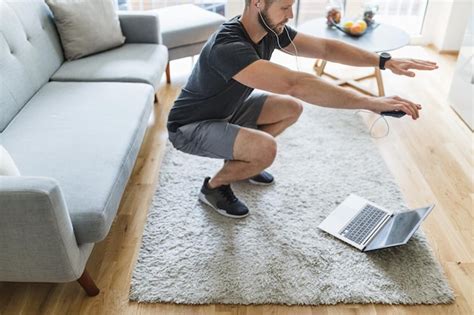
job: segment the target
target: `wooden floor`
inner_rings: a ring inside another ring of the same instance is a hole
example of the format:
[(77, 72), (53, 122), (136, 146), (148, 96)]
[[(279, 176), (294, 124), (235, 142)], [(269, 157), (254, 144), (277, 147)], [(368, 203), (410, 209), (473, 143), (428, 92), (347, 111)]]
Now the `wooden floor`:
[[(164, 126), (169, 108), (189, 73), (191, 65), (190, 58), (171, 63), (172, 85), (163, 85), (159, 92), (160, 104), (156, 104), (154, 118), (151, 122), (134, 171), (122, 200), (119, 211), (108, 237), (96, 246), (86, 266), (102, 292), (94, 298), (87, 297), (77, 283), (55, 284), (0, 283), (0, 314), (221, 314), (456, 314), (473, 314), (474, 253), (473, 222), (473, 134), (448, 105), (447, 97), (456, 59), (454, 55), (439, 55), (433, 49), (420, 47), (406, 47), (397, 51), (394, 55), (436, 60), (441, 67), (436, 72), (420, 73), (414, 78), (400, 77), (384, 71), (385, 86), (388, 95), (396, 94), (423, 104), (422, 118), (415, 122), (407, 118), (390, 120), (391, 130), (389, 137), (373, 140), (398, 183), (408, 206), (415, 207), (434, 202), (437, 206), (423, 226), (435, 254), (441, 263), (456, 295), (456, 302), (450, 305), (426, 306), (354, 305), (319, 306), (311, 307), (267, 305), (253, 306), (219, 305), (192, 306), (168, 304), (141, 304), (129, 302), (128, 297), (131, 274), (137, 257), (147, 213), (156, 184), (165, 143), (167, 139)], [(275, 60), (291, 67), (296, 66), (293, 58), (276, 55)], [(301, 58), (299, 62), (301, 70), (311, 71), (311, 60)], [(330, 64), (328, 71), (341, 71), (338, 67)], [(368, 124), (375, 116), (369, 115), (366, 119)], [(354, 69), (362, 72), (368, 69)]]

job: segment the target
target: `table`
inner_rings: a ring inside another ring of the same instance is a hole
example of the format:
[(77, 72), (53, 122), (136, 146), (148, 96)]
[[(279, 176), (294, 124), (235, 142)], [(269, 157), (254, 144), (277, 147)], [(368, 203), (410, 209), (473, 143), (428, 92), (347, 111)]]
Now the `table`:
[[(326, 18), (319, 18), (309, 21), (298, 27), (298, 31), (318, 37), (340, 40), (366, 50), (374, 52), (391, 51), (402, 47), (408, 44), (410, 40), (409, 35), (403, 30), (394, 26), (381, 23), (375, 27), (369, 27), (364, 35), (360, 37), (353, 37), (326, 25)], [(314, 67), (315, 72), (319, 76), (325, 75), (335, 80), (338, 86), (348, 85), (366, 94), (376, 96), (384, 96), (385, 94), (381, 71), (378, 67), (374, 67), (374, 73), (364, 76), (356, 78), (340, 78), (334, 75), (323, 72), (328, 61), (320, 59), (316, 59)], [(378, 95), (362, 86), (359, 82), (374, 77), (377, 79)]]

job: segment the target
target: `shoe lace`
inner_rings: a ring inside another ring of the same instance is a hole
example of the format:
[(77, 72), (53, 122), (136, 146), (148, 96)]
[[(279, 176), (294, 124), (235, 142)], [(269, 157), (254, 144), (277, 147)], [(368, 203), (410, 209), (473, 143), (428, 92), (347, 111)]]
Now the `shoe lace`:
[(231, 185), (224, 185), (219, 188), (219, 191), (224, 198), (231, 203), (233, 203), (237, 201), (238, 200), (236, 196), (234, 194), (230, 186)]

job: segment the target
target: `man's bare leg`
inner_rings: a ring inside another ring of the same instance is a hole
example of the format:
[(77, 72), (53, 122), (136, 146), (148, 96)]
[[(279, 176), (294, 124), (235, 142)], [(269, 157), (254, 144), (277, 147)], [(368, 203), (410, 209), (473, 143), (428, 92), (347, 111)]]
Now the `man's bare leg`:
[(247, 128), (241, 128), (234, 144), (234, 160), (228, 161), (222, 167), (209, 182), (210, 189), (223, 185), (226, 185), (236, 181), (247, 179), (258, 174), (268, 167), (272, 164), (276, 154), (276, 143), (274, 137), (280, 134), (287, 128), (297, 121), (302, 112), (303, 108), (300, 102), (290, 97), (275, 95), (269, 95), (264, 104), (261, 112), (257, 121), (258, 128), (265, 133), (263, 133)]
[(268, 133), (275, 137), (282, 133), (286, 129), (297, 121), (303, 111), (303, 107), (299, 101), (290, 97), (278, 95), (269, 95), (263, 106), (262, 110), (258, 119), (257, 124), (259, 129)]
[(277, 148), (275, 139), (270, 135), (262, 131), (246, 128), (241, 128), (236, 138), (233, 149), (234, 155), (234, 160), (228, 161), (215, 175), (209, 182), (209, 188), (213, 189), (222, 185), (227, 185), (233, 182), (248, 178), (260, 173), (264, 169), (271, 165), (275, 159)]

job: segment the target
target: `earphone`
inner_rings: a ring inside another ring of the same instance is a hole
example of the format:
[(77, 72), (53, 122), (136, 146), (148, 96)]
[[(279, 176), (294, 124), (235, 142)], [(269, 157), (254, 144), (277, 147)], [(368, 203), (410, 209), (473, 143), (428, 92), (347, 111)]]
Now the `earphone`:
[(258, 10), (259, 15), (265, 26), (275, 35), (278, 47), (283, 51), (291, 55), (295, 56), (296, 66), (298, 71), (300, 71), (299, 67), (298, 58), (298, 51), (296, 47), (296, 46), (292, 40), (286, 27), (284, 24), (284, 28), (286, 32), (287, 36), (295, 51), (294, 55), (293, 53), (289, 51), (284, 49), (280, 44), (278, 35), (273, 29), (269, 27), (262, 15), (261, 13), (260, 6), (260, 0), (258, 0), (256, 4), (256, 6)]

